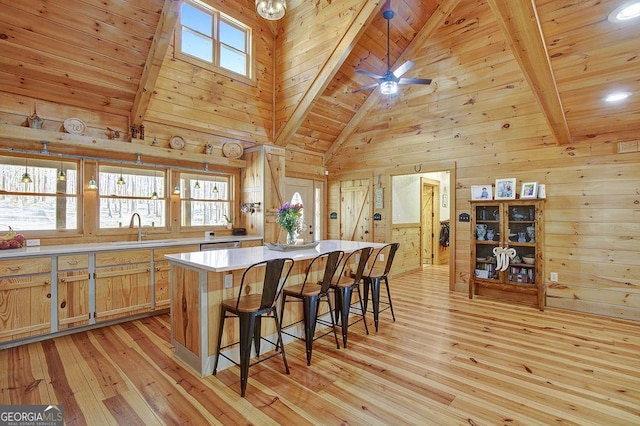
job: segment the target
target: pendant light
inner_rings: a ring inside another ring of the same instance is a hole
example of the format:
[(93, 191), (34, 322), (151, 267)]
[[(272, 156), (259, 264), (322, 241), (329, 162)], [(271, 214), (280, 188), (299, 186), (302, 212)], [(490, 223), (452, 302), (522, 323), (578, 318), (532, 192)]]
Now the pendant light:
[(198, 180), (199, 179), (197, 179), (194, 185), (194, 189), (200, 189), (200, 184)]
[(60, 164), (60, 168), (58, 172), (57, 177), (58, 181), (66, 181), (66, 175), (63, 168), (63, 163), (61, 159)]
[(285, 15), (287, 6), (286, 0), (255, 0), (256, 11), (259, 15), (265, 19), (270, 20), (279, 20)]
[(27, 170), (28, 158), (26, 154), (25, 155), (25, 172), (22, 176), (21, 181), (24, 183), (32, 183), (32, 179), (29, 174)]
[[(92, 176), (88, 183), (87, 188), (87, 189), (92, 190), (97, 190), (98, 186), (97, 187), (97, 182), (95, 179), (94, 175), (92, 175)], [(99, 172), (97, 160), (95, 163), (95, 167), (94, 172)]]
[(157, 173), (154, 169), (154, 190), (151, 196), (152, 201), (153, 200), (157, 200), (158, 198), (157, 187), (157, 183), (156, 179), (157, 177)]
[(125, 182), (122, 175), (122, 169), (121, 167), (121, 171), (119, 179), (117, 180), (117, 184), (120, 185), (124, 185), (125, 183)]
[(217, 183), (214, 182), (214, 186), (212, 191), (214, 199), (217, 200), (219, 196), (219, 191), (217, 187)]

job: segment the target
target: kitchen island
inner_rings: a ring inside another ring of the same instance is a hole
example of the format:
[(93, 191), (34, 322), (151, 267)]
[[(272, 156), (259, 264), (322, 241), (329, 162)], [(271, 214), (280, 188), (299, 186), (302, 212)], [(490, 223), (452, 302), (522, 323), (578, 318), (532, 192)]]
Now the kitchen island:
[[(287, 286), (300, 284), (304, 278), (305, 269), (309, 261), (320, 254), (336, 250), (340, 250), (349, 253), (365, 247), (379, 248), (385, 244), (334, 240), (319, 241), (315, 248), (285, 251), (272, 250), (264, 246), (213, 251), (173, 254), (166, 256), (171, 266), (171, 338), (176, 357), (184, 362), (202, 376), (212, 374), (219, 323), (220, 305), (222, 300), (235, 297), (244, 271), (248, 266), (261, 261), (284, 257), (294, 259), (295, 263), (287, 282)], [(223, 334), (223, 346), (237, 340), (237, 324), (233, 321), (228, 321)], [(301, 309), (287, 309), (282, 320), (284, 325), (296, 323), (302, 317)], [(264, 322), (262, 336), (269, 336), (275, 333), (272, 322)], [(228, 367), (221, 358), (218, 370)]]

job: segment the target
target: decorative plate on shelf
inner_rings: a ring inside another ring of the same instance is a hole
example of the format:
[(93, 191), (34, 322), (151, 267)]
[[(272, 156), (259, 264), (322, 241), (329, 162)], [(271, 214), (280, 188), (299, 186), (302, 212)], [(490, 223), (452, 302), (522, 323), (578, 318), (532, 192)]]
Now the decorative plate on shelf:
[(185, 143), (184, 139), (180, 136), (174, 136), (170, 138), (169, 144), (172, 149), (180, 150), (184, 149), (185, 145)]
[(81, 119), (77, 118), (68, 118), (63, 122), (63, 126), (66, 132), (73, 134), (77, 134), (79, 135), (84, 133), (86, 129), (86, 125)]
[(228, 142), (223, 145), (222, 150), (224, 156), (228, 158), (240, 158), (243, 154), (243, 147), (240, 143), (234, 142)]

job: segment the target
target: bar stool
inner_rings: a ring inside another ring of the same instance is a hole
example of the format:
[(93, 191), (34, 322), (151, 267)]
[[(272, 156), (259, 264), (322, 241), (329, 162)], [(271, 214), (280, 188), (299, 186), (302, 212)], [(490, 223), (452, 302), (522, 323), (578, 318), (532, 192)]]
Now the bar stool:
[[(340, 274), (330, 287), (334, 290), (336, 302), (336, 322), (339, 317), (343, 341), (343, 347), (347, 348), (347, 333), (348, 327), (362, 320), (364, 325), (367, 336), (369, 334), (365, 316), (366, 311), (360, 289), (360, 283), (368, 260), (372, 251), (372, 247), (366, 247), (349, 254), (344, 260)], [(351, 299), (354, 288), (357, 289), (362, 318), (349, 325), (349, 316), (351, 305)]]
[[(217, 349), (212, 373), (216, 376), (219, 356), (222, 356), (240, 368), (241, 396), (245, 396), (248, 379), (248, 371), (250, 367), (277, 355), (282, 354), (286, 375), (290, 373), (282, 340), (281, 329), (281, 322), (277, 316), (276, 302), (279, 297), (293, 266), (294, 261), (290, 258), (281, 258), (256, 263), (248, 267), (243, 274), (237, 298), (222, 300), (221, 305)], [(226, 318), (239, 318), (239, 326), (240, 330), (239, 341), (221, 347), (222, 338), (224, 330), (224, 323)], [(275, 322), (277, 335), (277, 344), (261, 336), (261, 317), (273, 318)], [(275, 352), (250, 364), (252, 341), (252, 337), (255, 344), (255, 350), (256, 356), (260, 357), (260, 344), (261, 338), (275, 346)], [(240, 359), (239, 363), (235, 361), (220, 351), (239, 344)], [(250, 289), (254, 289), (254, 293), (245, 295)], [(262, 275), (262, 282), (255, 280)]]
[[(377, 250), (373, 256), (373, 261), (368, 271), (363, 276), (364, 306), (366, 311), (368, 303), (369, 290), (371, 290), (372, 310), (376, 332), (378, 331), (379, 315), (380, 311), (380, 303), (386, 304), (388, 306), (382, 310), (390, 309), (394, 323), (395, 317), (389, 288), (388, 277), (395, 255), (399, 247), (399, 243), (392, 243), (384, 246)], [(382, 280), (384, 281), (387, 293), (387, 302), (380, 302), (380, 290)], [(386, 262), (380, 259), (382, 255), (386, 255)]]
[[(306, 345), (307, 366), (311, 364), (312, 348), (315, 337), (316, 325), (319, 321), (319, 309), (320, 301), (323, 300), (328, 304), (331, 328), (333, 332), (337, 348), (340, 349), (334, 321), (332, 304), (329, 295), (330, 285), (344, 253), (343, 251), (334, 251), (322, 254), (311, 260), (306, 270), (303, 284), (288, 287), (283, 290), (283, 300), (280, 318), (284, 318), (284, 311), (286, 302), (302, 302), (303, 308), (304, 338)], [(286, 334), (298, 338), (292, 334), (282, 331)], [(286, 300), (291, 297), (298, 300)], [(328, 333), (325, 333), (317, 338), (320, 338)]]

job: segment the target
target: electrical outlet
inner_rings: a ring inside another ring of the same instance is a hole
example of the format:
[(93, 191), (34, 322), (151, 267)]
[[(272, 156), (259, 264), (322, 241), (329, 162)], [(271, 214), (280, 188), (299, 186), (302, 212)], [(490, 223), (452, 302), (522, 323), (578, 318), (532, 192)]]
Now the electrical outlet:
[(233, 275), (231, 274), (226, 274), (224, 277), (224, 288), (231, 288), (233, 285)]
[(26, 246), (29, 247), (36, 246), (40, 246), (40, 239), (27, 239), (26, 242)]
[(380, 259), (380, 261), (384, 261), (384, 255), (382, 252), (379, 257)]
[(556, 272), (550, 272), (550, 278), (549, 278), (551, 282), (557, 282), (558, 280), (558, 273)]

